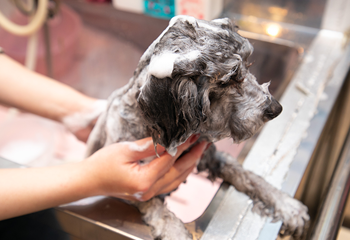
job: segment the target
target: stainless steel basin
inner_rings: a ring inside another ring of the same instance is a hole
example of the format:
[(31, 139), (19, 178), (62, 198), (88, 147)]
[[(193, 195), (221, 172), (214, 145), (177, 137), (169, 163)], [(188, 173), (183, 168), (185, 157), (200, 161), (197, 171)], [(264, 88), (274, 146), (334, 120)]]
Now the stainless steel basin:
[[(271, 82), (269, 89), (271, 93), (277, 98), (280, 98), (283, 92), (288, 84), (300, 61), (303, 53), (303, 48), (298, 46), (294, 44), (290, 46), (279, 44), (273, 42), (273, 38), (271, 38), (270, 41), (264, 41), (252, 39), (249, 39), (251, 43), (254, 47), (254, 51), (249, 59), (253, 64), (250, 68), (251, 73), (255, 75), (259, 83)], [(246, 34), (242, 33), (243, 37)]]
[[(91, 198), (90, 201), (81, 201), (63, 206), (59, 207), (58, 218), (63, 222), (74, 222), (71, 218), (81, 219), (87, 219), (98, 224), (90, 226), (99, 233), (105, 228), (115, 231), (116, 235), (120, 234), (132, 239), (136, 237), (143, 239), (152, 239), (148, 227), (142, 222), (140, 213), (134, 207), (129, 205), (118, 199), (107, 197), (101, 198)], [(272, 94), (279, 98), (288, 84), (302, 57), (303, 49), (295, 45), (285, 45), (277, 43), (266, 41), (255, 39), (249, 39), (254, 47), (254, 52), (249, 60), (254, 63), (250, 69), (257, 78), (260, 83), (271, 81), (270, 90)], [(198, 219), (193, 222), (186, 224), (187, 228), (198, 238), (202, 235), (226, 192), (228, 185), (223, 183), (210, 204), (203, 214)], [(247, 153), (254, 142), (255, 138), (246, 144), (240, 156), (242, 157)], [(71, 232), (76, 226), (72, 226), (68, 227), (63, 223), (64, 231)], [(111, 86), (103, 85), (102, 88), (110, 88), (116, 84), (111, 82)], [(89, 69), (85, 69), (85, 74), (89, 76)], [(248, 35), (248, 33), (241, 32), (242, 35)]]
[[(92, 239), (92, 235), (104, 239), (111, 237), (118, 239), (152, 239), (149, 228), (143, 222), (137, 209), (116, 198), (106, 197), (95, 197), (58, 207), (54, 209), (54, 215), (56, 219), (44, 219), (44, 224), (81, 239)], [(64, 78), (61, 80), (68, 83), (89, 95), (97, 97), (106, 98), (112, 91), (126, 83), (137, 63), (138, 59), (146, 47), (138, 44), (139, 37), (134, 35), (124, 36), (128, 41), (134, 43), (134, 46), (125, 47), (125, 44), (105, 46), (121, 40), (112, 34), (109, 41), (104, 40), (104, 45), (99, 44), (100, 49), (94, 49), (97, 40), (89, 46), (89, 51), (84, 53), (77, 67), (80, 73), (80, 81), (70, 82)], [(254, 52), (250, 59), (253, 64), (250, 70), (257, 78), (260, 83), (271, 81), (270, 90), (275, 97), (279, 98), (287, 86), (302, 57), (304, 49), (288, 41), (281, 41), (261, 35), (256, 35), (241, 31), (242, 35), (249, 38), (254, 47)], [(198, 219), (185, 225), (197, 239), (203, 234), (222, 200), (229, 186), (223, 183), (206, 210)], [(152, 30), (154, 39), (163, 29), (166, 21), (161, 21), (156, 30)], [(242, 160), (254, 142), (255, 138), (246, 144), (241, 154)], [(40, 216), (36, 220), (43, 221)], [(116, 56), (126, 56), (120, 59)], [(104, 29), (97, 26), (99, 30)], [(97, 70), (96, 66), (101, 66)], [(67, 74), (71, 76), (76, 74)]]

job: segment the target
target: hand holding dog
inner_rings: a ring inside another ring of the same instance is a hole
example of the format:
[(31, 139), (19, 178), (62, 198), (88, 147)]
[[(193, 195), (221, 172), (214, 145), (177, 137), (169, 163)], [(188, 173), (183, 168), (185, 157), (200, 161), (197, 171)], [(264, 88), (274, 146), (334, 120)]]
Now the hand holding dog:
[[(134, 142), (122, 142), (108, 146), (100, 150), (88, 158), (92, 173), (98, 181), (98, 194), (109, 195), (129, 200), (134, 200), (145, 201), (157, 195), (169, 192), (178, 187), (187, 177), (196, 165), (207, 145), (207, 142), (202, 142), (193, 147), (191, 150), (180, 158), (179, 157), (186, 149), (198, 139), (198, 135), (194, 135), (179, 147), (175, 156), (169, 155), (162, 146), (157, 145), (157, 151), (160, 156), (156, 158), (148, 164), (139, 164), (139, 160), (150, 157), (155, 156), (154, 146), (151, 138), (147, 138)], [(135, 151), (135, 146), (141, 149)]]
[[(199, 136), (195, 135), (178, 147), (177, 154), (173, 157), (164, 151), (164, 147), (158, 146), (157, 151), (160, 156), (155, 158), (151, 163), (142, 165), (138, 163), (142, 159), (155, 155), (153, 144), (147, 144), (148, 148), (141, 149), (145, 144), (153, 140), (149, 138), (129, 143), (117, 143), (101, 149), (84, 161), (80, 162), (51, 167), (16, 169), (0, 169), (0, 187), (1, 191), (0, 220), (17, 216), (41, 210), (95, 195), (109, 195), (124, 199), (145, 201), (156, 195), (168, 192), (178, 187), (193, 169), (207, 146), (207, 142), (202, 142), (193, 147), (189, 152), (178, 158), (189, 146), (197, 140)], [(134, 151), (128, 145), (135, 144), (141, 147), (138, 151)]]

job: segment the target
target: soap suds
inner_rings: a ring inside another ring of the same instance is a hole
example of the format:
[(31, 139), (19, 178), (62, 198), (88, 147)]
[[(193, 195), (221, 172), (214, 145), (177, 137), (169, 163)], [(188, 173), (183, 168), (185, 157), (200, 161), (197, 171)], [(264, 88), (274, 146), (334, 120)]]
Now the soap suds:
[(184, 55), (180, 56), (180, 60), (179, 58), (180, 62), (181, 60), (185, 60), (192, 61), (198, 58), (200, 55), (201, 54), (199, 50), (195, 50), (197, 51), (192, 51), (187, 53)]
[(151, 146), (153, 145), (153, 141), (151, 140), (147, 141), (144, 145), (139, 145), (133, 142), (121, 142), (124, 144), (128, 145), (128, 146), (131, 151), (142, 152), (146, 150)]
[(158, 55), (152, 56), (152, 58), (149, 66), (148, 69), (149, 74), (154, 76), (160, 79), (167, 77), (171, 77), (173, 70), (175, 62), (186, 61), (184, 60), (191, 61), (192, 61), (196, 59), (200, 56), (200, 51), (196, 50), (197, 51), (191, 51), (187, 53), (182, 55), (171, 52), (166, 52)]
[(138, 192), (132, 195), (137, 199), (137, 200), (142, 201), (143, 192)]
[(91, 107), (81, 112), (77, 112), (73, 114), (67, 116), (62, 119), (62, 123), (73, 133), (87, 127), (94, 120), (106, 109), (107, 105), (107, 100), (104, 100), (100, 99), (95, 102)]
[(149, 66), (148, 69), (149, 74), (150, 74), (158, 78), (161, 78), (170, 77), (173, 71), (173, 69), (175, 61), (178, 57), (178, 55), (174, 53), (170, 52), (165, 52), (165, 53), (158, 55), (152, 56), (152, 58)]
[(214, 32), (219, 33), (223, 33), (227, 35), (229, 35), (229, 32), (226, 30), (221, 29), (223, 28), (219, 28), (215, 26), (213, 26), (204, 22), (198, 22), (199, 27), (205, 28)]
[(212, 22), (224, 24), (228, 24), (228, 22), (226, 18), (218, 18), (220, 19), (216, 19), (212, 20)]
[(191, 24), (192, 24), (193, 27), (197, 27), (197, 22), (195, 18), (190, 16), (183, 15), (179, 15), (174, 17), (170, 20), (169, 25), (169, 27), (173, 26), (178, 20), (187, 21)]

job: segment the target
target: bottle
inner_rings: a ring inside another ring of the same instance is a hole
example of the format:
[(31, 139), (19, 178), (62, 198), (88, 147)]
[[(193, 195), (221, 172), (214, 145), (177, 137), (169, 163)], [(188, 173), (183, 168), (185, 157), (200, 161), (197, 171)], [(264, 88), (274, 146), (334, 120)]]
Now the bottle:
[(158, 18), (169, 19), (177, 15), (187, 15), (192, 16), (198, 19), (211, 20), (219, 16), (223, 9), (223, 0), (113, 0), (113, 4), (117, 9), (139, 13), (143, 13), (143, 14)]

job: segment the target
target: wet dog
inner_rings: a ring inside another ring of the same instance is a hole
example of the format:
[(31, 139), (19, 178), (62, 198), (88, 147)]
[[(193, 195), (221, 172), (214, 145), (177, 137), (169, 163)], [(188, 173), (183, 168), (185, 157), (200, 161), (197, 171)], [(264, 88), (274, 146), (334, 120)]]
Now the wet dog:
[[(126, 86), (117, 90), (110, 96), (107, 110), (100, 117), (88, 141), (88, 155), (107, 145), (117, 142), (130, 141), (152, 136), (154, 144), (163, 145), (169, 154), (176, 154), (177, 146), (183, 143), (193, 134), (201, 134), (199, 141), (204, 139), (209, 142), (214, 142), (224, 138), (232, 138), (234, 142), (238, 143), (251, 137), (268, 121), (278, 116), (282, 110), (282, 106), (269, 93), (267, 83), (260, 85), (249, 71), (248, 57), (252, 54), (253, 48), (249, 41), (238, 34), (236, 26), (228, 19), (219, 19), (208, 22), (184, 16), (173, 17), (166, 29), (149, 47), (141, 58), (132, 78)], [(244, 170), (238, 162), (228, 154), (216, 151), (215, 146), (211, 146), (204, 154), (197, 167), (198, 171), (208, 171), (211, 181), (218, 177), (231, 184), (238, 190), (250, 196), (253, 200), (257, 211), (264, 215), (269, 215), (275, 220), (283, 220), (282, 230), (286, 234), (292, 234), (297, 238), (303, 235), (304, 224), (308, 221), (307, 208), (298, 201), (281, 192), (269, 184), (265, 180), (251, 172)], [(164, 206), (162, 198), (156, 197), (147, 201), (131, 203), (139, 208), (145, 221), (151, 228), (153, 237), (159, 239), (193, 239), (182, 222)]]

